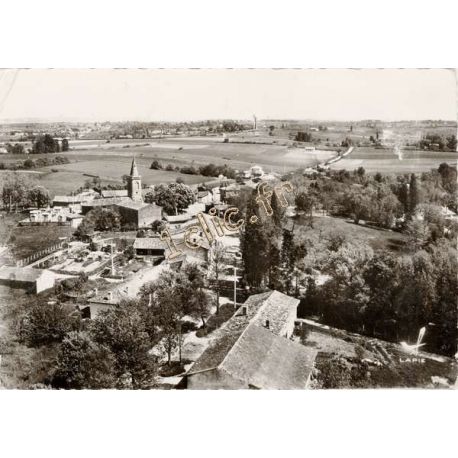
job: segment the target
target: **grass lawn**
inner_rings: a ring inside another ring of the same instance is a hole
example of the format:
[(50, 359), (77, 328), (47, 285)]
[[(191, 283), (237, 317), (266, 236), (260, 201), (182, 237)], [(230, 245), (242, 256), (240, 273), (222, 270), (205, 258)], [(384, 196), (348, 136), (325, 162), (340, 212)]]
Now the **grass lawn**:
[(302, 228), (301, 233), (309, 237), (312, 233), (316, 237), (329, 231), (340, 231), (347, 236), (348, 241), (355, 243), (361, 242), (368, 244), (376, 251), (383, 250), (388, 250), (399, 253), (409, 251), (407, 243), (408, 239), (405, 235), (395, 231), (354, 224), (351, 220), (347, 219), (328, 216), (318, 217), (314, 217), (313, 229), (308, 227), (308, 221), (304, 216), (300, 216), (296, 223)]

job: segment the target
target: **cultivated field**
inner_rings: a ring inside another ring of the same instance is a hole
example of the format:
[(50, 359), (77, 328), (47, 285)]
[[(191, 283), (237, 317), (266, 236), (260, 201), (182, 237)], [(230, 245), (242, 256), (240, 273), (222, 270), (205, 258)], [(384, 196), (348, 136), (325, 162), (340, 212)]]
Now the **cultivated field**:
[[(70, 164), (56, 165), (34, 169), (33, 173), (22, 171), (38, 179), (40, 183), (54, 194), (65, 194), (74, 191), (83, 185), (85, 181), (93, 176), (99, 176), (104, 184), (122, 183), (122, 175), (129, 173), (132, 159), (135, 155), (141, 179), (146, 185), (173, 182), (180, 176), (186, 184), (195, 184), (214, 179), (197, 175), (186, 175), (175, 171), (153, 170), (149, 168), (153, 160), (157, 160), (164, 165), (170, 164), (174, 166), (192, 165), (196, 166), (214, 163), (219, 165), (226, 164), (235, 169), (244, 170), (256, 164), (261, 165), (267, 173), (271, 171), (281, 173), (303, 167), (313, 166), (336, 155), (335, 151), (306, 151), (302, 148), (294, 148), (273, 143), (269, 144), (223, 143), (222, 137), (179, 137), (159, 140), (142, 141), (138, 140), (121, 140), (108, 143), (102, 140), (70, 141), (70, 151), (58, 155), (69, 157)], [(2, 161), (6, 163), (24, 160), (29, 155), (3, 155)], [(33, 155), (34, 160), (42, 155)]]
[(450, 164), (456, 165), (458, 158), (458, 154), (453, 152), (417, 151), (408, 151), (402, 150), (397, 155), (394, 149), (379, 149), (367, 147), (360, 147), (354, 149), (350, 155), (339, 161), (331, 165), (331, 169), (338, 170), (342, 169), (353, 170), (362, 166), (369, 173), (374, 173), (379, 172), (385, 174), (418, 173), (428, 171), (439, 166), (440, 163), (446, 162)]

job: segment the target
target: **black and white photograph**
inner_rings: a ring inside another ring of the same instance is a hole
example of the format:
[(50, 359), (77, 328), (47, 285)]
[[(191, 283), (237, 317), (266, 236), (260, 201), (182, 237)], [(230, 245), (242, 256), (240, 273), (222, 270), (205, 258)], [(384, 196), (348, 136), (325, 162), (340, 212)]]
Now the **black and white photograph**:
[(458, 74), (455, 2), (451, 0), (367, 2), (363, 0), (195, 1), (3, 0), (0, 10), (0, 456), (7, 458), (171, 458), (306, 457), (367, 458), (424, 458), (456, 456), (458, 392)]
[(7, 389), (88, 390), (304, 390), (380, 388), (452, 389), (457, 387), (457, 233), (457, 75), (454, 69), (5, 69), (0, 71), (0, 295), (0, 386)]

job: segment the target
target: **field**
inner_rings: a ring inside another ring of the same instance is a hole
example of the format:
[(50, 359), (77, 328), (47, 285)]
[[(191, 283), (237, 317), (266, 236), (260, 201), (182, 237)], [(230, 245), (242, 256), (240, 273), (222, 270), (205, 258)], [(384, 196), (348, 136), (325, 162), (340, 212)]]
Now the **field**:
[[(121, 183), (122, 175), (129, 173), (131, 161), (135, 157), (144, 184), (149, 185), (175, 181), (180, 176), (186, 184), (196, 184), (215, 179), (196, 175), (189, 175), (161, 170), (153, 170), (149, 168), (153, 160), (157, 160), (164, 165), (171, 164), (175, 166), (192, 165), (196, 166), (214, 163), (219, 165), (226, 164), (235, 169), (244, 170), (256, 164), (261, 165), (267, 173), (271, 171), (281, 173), (301, 167), (313, 166), (324, 160), (334, 157), (336, 153), (332, 151), (317, 151), (307, 152), (301, 148), (295, 148), (273, 143), (269, 144), (223, 143), (221, 137), (180, 137), (158, 140), (126, 140), (107, 143), (102, 140), (70, 141), (70, 151), (59, 155), (68, 157), (71, 162), (67, 164), (50, 166), (36, 169), (32, 173), (24, 172), (37, 179), (54, 194), (65, 194), (74, 191), (83, 185), (86, 180), (92, 176), (99, 176), (104, 184)], [(6, 163), (24, 160), (28, 155), (3, 155), (2, 161)], [(40, 157), (34, 155), (33, 159)]]
[(398, 156), (393, 149), (379, 149), (368, 147), (359, 147), (354, 149), (350, 155), (331, 165), (331, 169), (336, 170), (345, 169), (350, 171), (362, 166), (369, 173), (379, 172), (385, 174), (418, 173), (428, 171), (439, 166), (440, 163), (445, 162), (456, 165), (458, 158), (458, 154), (453, 152), (417, 151), (407, 151), (403, 150)]
[[(418, 124), (414, 123), (382, 124), (378, 127), (347, 123), (327, 123), (328, 130), (311, 131), (317, 150), (308, 152), (302, 147), (295, 147), (292, 139), (297, 132), (317, 127), (317, 123), (270, 121), (265, 121), (259, 124), (257, 133), (247, 132), (228, 134), (229, 142), (223, 143), (223, 136), (166, 136), (162, 138), (109, 140), (70, 140), (70, 151), (58, 154), (68, 158), (71, 163), (35, 169), (24, 173), (36, 178), (55, 195), (71, 193), (84, 185), (85, 181), (93, 176), (99, 176), (104, 184), (121, 184), (123, 175), (129, 173), (131, 160), (135, 156), (144, 185), (174, 182), (179, 176), (187, 184), (197, 184), (212, 179), (194, 175), (187, 175), (174, 171), (153, 170), (149, 168), (153, 160), (179, 167), (186, 165), (200, 166), (211, 162), (219, 165), (226, 164), (237, 170), (245, 170), (256, 164), (262, 166), (266, 172), (284, 173), (299, 168), (314, 166), (336, 156), (335, 150), (345, 138), (350, 137), (354, 144), (369, 144), (369, 138), (378, 134), (390, 144), (404, 145), (419, 139), (422, 134), (433, 133), (445, 136), (454, 133), (453, 125), (435, 127), (427, 122)], [(362, 166), (369, 173), (417, 173), (437, 168), (441, 162), (456, 163), (458, 155), (454, 153), (403, 150), (401, 158), (393, 149), (379, 149), (360, 145), (347, 157), (333, 164), (330, 168), (352, 170)], [(29, 156), (3, 154), (0, 160), (6, 164), (22, 161)], [(268, 126), (272, 123), (276, 127), (270, 136)], [(38, 159), (41, 155), (33, 155), (32, 159)]]
[(60, 242), (62, 237), (69, 237), (75, 230), (69, 226), (60, 226), (54, 225), (52, 226), (17, 226), (12, 230), (8, 244), (15, 259), (17, 260), (25, 258), (41, 250), (43, 250)]
[(345, 235), (347, 241), (357, 244), (369, 244), (374, 251), (387, 250), (400, 254), (409, 252), (408, 238), (403, 234), (395, 231), (368, 226), (354, 224), (352, 221), (342, 218), (326, 216), (314, 217), (314, 225), (313, 229), (309, 228), (307, 220), (303, 215), (297, 221), (299, 228), (298, 232), (307, 236), (308, 238), (313, 237), (319, 238), (324, 235), (329, 231), (336, 231)]

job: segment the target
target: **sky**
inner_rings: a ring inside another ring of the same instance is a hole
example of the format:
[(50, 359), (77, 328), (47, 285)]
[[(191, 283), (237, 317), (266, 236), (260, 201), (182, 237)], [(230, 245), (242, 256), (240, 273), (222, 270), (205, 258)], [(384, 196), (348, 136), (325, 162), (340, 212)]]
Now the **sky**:
[(0, 71), (0, 123), (25, 120), (46, 121), (182, 121), (210, 119), (251, 119), (254, 113), (259, 119), (297, 119), (342, 120), (377, 119), (386, 120), (457, 119), (457, 84), (455, 70), (428, 69), (382, 70), (371, 69), (353, 70), (329, 69), (303, 70), (261, 69), (257, 70), (239, 69), (167, 69), (163, 70), (131, 69), (9, 69)]

